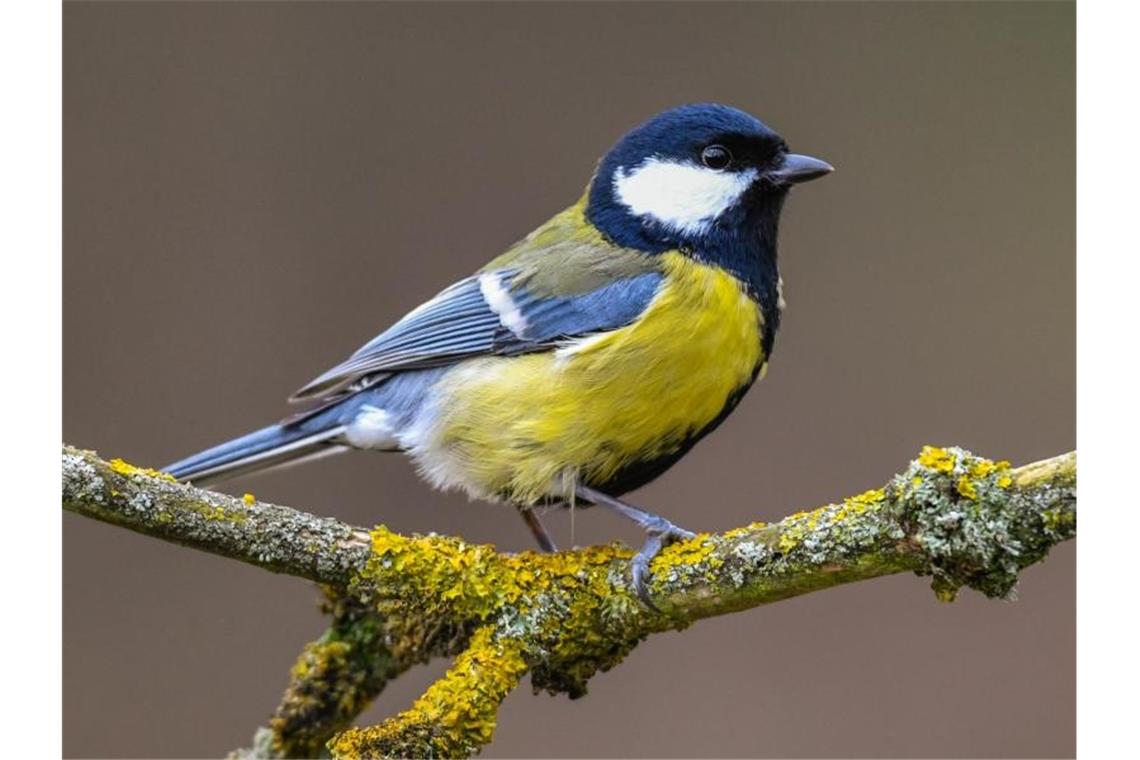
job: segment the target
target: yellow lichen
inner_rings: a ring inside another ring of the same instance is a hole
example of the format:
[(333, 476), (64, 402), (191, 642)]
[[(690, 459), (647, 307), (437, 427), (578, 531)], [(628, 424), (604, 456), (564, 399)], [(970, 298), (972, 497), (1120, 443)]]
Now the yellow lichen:
[(800, 536), (798, 535), (793, 535), (790, 531), (786, 531), (781, 534), (778, 543), (778, 547), (781, 552), (786, 554), (796, 547), (798, 545)]
[(423, 598), (437, 599), (461, 617), (481, 620), (506, 605), (515, 603), (524, 595), (533, 595), (580, 584), (579, 577), (592, 568), (607, 565), (616, 558), (629, 556), (626, 550), (617, 550), (613, 547), (592, 547), (575, 551), (541, 555), (530, 552), (514, 555), (501, 555), (491, 546), (469, 544), (459, 539), (434, 536), (408, 538), (380, 526), (371, 533), (373, 554), (363, 574), (382, 588), (384, 574), (394, 573), (417, 588)]
[(985, 477), (993, 473), (1006, 471), (1011, 467), (1010, 462), (1004, 460), (995, 462), (985, 459), (977, 459), (971, 466), (969, 472), (970, 476), (976, 479)]
[(676, 569), (695, 566), (705, 563), (704, 570), (710, 570), (722, 565), (723, 561), (716, 558), (709, 562), (705, 562), (716, 549), (716, 544), (709, 534), (701, 534), (692, 539), (675, 543), (665, 548), (654, 560), (651, 567), (653, 573), (667, 574), (671, 571)]
[(959, 494), (966, 498), (973, 500), (977, 500), (978, 494), (975, 486), (968, 476), (964, 475), (957, 480), (956, 487)]
[(943, 448), (930, 446), (928, 445), (923, 447), (918, 459), (919, 464), (923, 466), (937, 471), (949, 473), (954, 469), (956, 463), (956, 459), (955, 455)]
[(970, 478), (982, 478), (997, 470), (996, 464), (989, 460), (983, 459), (979, 459), (970, 466), (969, 471)]
[(251, 493), (246, 492), (242, 497), (242, 501), (246, 506), (250, 506), (254, 504), (256, 500), (255, 496)]
[[(849, 497), (844, 501), (845, 508), (857, 514), (862, 514), (868, 510), (878, 505), (886, 499), (886, 493), (884, 488), (869, 490), (855, 496)], [(846, 512), (842, 515), (846, 518)]]
[(108, 463), (111, 469), (115, 472), (128, 477), (139, 475), (155, 478), (171, 482), (177, 482), (173, 476), (155, 469), (137, 467), (119, 458), (115, 458)]
[(729, 539), (737, 538), (754, 532), (763, 529), (768, 525), (762, 521), (757, 521), (745, 526), (740, 527), (728, 530), (723, 535), (724, 538)]
[(806, 535), (818, 525), (820, 513), (826, 511), (830, 507), (824, 507), (811, 511), (800, 511), (779, 522), (780, 532), (777, 542), (777, 547), (780, 552), (786, 554), (790, 552), (798, 546)]

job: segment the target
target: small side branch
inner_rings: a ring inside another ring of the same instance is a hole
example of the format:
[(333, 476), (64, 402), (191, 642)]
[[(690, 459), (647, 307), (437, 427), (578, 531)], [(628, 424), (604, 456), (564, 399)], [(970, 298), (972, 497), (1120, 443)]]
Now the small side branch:
[(290, 758), (315, 758), (321, 756), (329, 739), (349, 727), (358, 714), (393, 680), (416, 664), (427, 662), (431, 657), (454, 655), (466, 641), (466, 632), (436, 627), (430, 628), (401, 626), (401, 621), (388, 621), (374, 609), (356, 598), (339, 595), (329, 590), (326, 606), (334, 622), (319, 640), (307, 644), (292, 669), (290, 681), (281, 702), (266, 728), (262, 729), (245, 757)]
[(438, 681), (407, 711), (374, 727), (347, 730), (331, 741), (328, 746), (334, 757), (465, 757), (475, 754), (492, 739), (499, 705), (516, 686), (527, 670), (526, 646), (517, 638), (499, 635), (492, 626), (478, 629), (468, 647), (456, 660), (452, 668)]

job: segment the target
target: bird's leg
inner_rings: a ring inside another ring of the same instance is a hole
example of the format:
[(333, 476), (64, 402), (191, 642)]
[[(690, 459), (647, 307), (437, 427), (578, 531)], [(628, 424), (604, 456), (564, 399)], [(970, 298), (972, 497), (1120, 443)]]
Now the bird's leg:
[(557, 551), (557, 547), (532, 507), (528, 506), (519, 506), (519, 512), (527, 526), (532, 533), (541, 550), (547, 553), (553, 553)]
[(654, 610), (658, 610), (649, 597), (647, 586), (650, 562), (665, 545), (674, 541), (694, 538), (696, 534), (681, 528), (661, 516), (651, 513), (591, 488), (579, 484), (576, 488), (577, 495), (593, 503), (604, 507), (634, 522), (646, 531), (647, 538), (641, 549), (632, 560), (632, 576), (635, 589), (639, 597), (645, 605)]

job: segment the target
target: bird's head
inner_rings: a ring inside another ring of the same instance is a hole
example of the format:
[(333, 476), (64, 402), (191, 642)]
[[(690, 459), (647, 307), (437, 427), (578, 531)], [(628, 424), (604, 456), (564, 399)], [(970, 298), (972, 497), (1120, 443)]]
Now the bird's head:
[(602, 159), (590, 187), (586, 213), (591, 223), (619, 245), (655, 252), (686, 246), (698, 249), (712, 236), (747, 236), (754, 227), (773, 229), (785, 196), (792, 185), (814, 179), (833, 171), (830, 165), (818, 159), (789, 152), (784, 140), (761, 121), (738, 109), (714, 103), (681, 106), (657, 115), (624, 135)]

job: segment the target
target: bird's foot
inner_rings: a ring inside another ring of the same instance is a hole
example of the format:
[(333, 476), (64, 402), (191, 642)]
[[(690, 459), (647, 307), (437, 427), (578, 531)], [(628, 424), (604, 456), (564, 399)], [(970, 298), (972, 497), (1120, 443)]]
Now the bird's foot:
[(647, 532), (647, 540), (631, 562), (633, 585), (640, 600), (649, 608), (660, 613), (659, 608), (653, 603), (648, 592), (649, 566), (653, 558), (667, 545), (676, 541), (692, 539), (696, 534), (677, 526), (666, 519), (586, 486), (578, 485), (577, 490), (578, 494), (593, 503), (607, 508), (634, 522)]
[(647, 530), (647, 538), (641, 549), (631, 560), (632, 580), (637, 595), (646, 606), (656, 612), (661, 611), (653, 602), (648, 591), (648, 583), (650, 576), (649, 566), (654, 557), (667, 545), (674, 542), (695, 538), (696, 534), (680, 527), (661, 517), (654, 515), (655, 524)]

